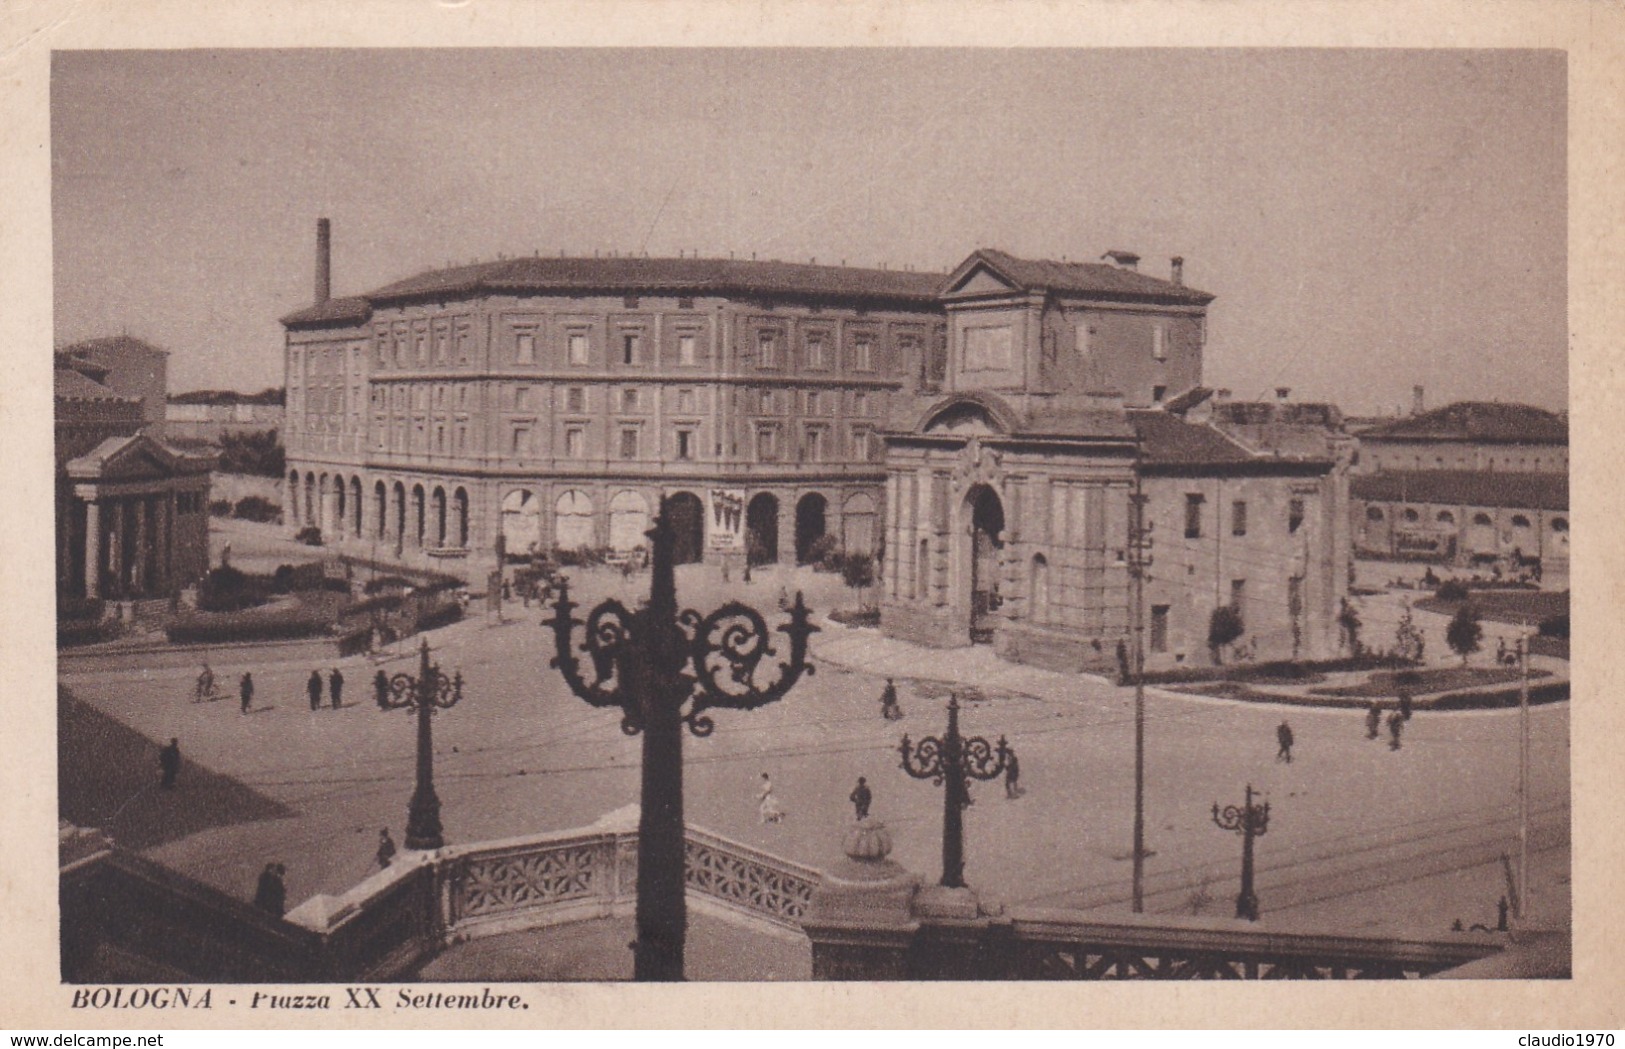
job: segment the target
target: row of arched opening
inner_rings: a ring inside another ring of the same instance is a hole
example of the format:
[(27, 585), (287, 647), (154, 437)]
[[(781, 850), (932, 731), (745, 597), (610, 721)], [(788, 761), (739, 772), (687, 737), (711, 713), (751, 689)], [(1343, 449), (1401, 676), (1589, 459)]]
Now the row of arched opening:
[[(1547, 535), (1543, 537), (1535, 521), (1528, 514), (1516, 513), (1507, 516), (1505, 530), (1498, 530), (1495, 518), (1488, 512), (1478, 511), (1470, 514), (1461, 536), (1463, 548), (1469, 553), (1484, 554), (1515, 550), (1527, 555), (1534, 555), (1549, 548), (1556, 556), (1566, 556), (1569, 527), (1566, 517), (1552, 517), (1546, 522)], [(1438, 531), (1455, 531), (1459, 527), (1456, 513), (1448, 509), (1439, 509), (1429, 520), (1414, 506), (1391, 512), (1374, 503), (1365, 510), (1366, 545), (1381, 541), (1390, 526), (1407, 529), (1431, 528)]]
[(363, 496), (363, 482), (359, 476), (292, 471), (288, 474), (286, 510), (293, 523), (320, 529), (324, 535), (336, 538), (371, 538), (429, 548), (468, 548), (470, 532), (470, 500), (466, 488), (430, 484), (376, 481), (372, 485), (370, 514)]
[[(566, 489), (553, 498), (551, 535), (544, 537), (544, 502), (534, 490), (519, 487), (504, 494), (501, 501), (501, 524), (506, 550), (517, 553), (549, 548), (574, 549), (601, 545), (596, 522), (598, 510), (592, 494), (582, 489)], [(607, 547), (622, 553), (644, 545), (654, 510), (651, 498), (635, 490), (623, 490), (612, 495), (607, 506)], [(743, 523), (745, 552), (753, 565), (776, 563), (780, 558), (780, 501), (773, 493), (761, 492), (747, 502)], [(706, 546), (706, 506), (698, 494), (681, 490), (667, 497), (669, 521), (675, 535), (675, 558), (678, 564), (701, 562)], [(819, 557), (828, 528), (829, 500), (820, 493), (806, 493), (796, 503), (794, 523), (794, 556), (799, 564)], [(874, 500), (866, 494), (850, 496), (844, 508), (842, 546), (849, 550), (870, 551), (876, 527)]]

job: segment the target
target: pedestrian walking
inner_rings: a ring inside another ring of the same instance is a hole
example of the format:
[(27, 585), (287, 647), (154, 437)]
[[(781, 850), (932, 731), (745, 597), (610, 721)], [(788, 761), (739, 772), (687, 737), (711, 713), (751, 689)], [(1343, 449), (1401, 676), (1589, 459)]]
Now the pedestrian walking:
[(279, 918), (285, 914), (286, 889), (285, 884), (285, 867), (278, 863), (267, 863), (259, 876), (254, 903), (257, 908)]
[(887, 678), (880, 698), (881, 702), (881, 712), (884, 720), (894, 720), (902, 718), (903, 714), (898, 703), (898, 695), (892, 678)]
[(344, 679), (341, 671), (337, 668), (333, 668), (329, 676), (329, 686), (332, 709), (338, 709), (341, 705), (341, 701)]
[(241, 714), (247, 714), (250, 709), (254, 692), (254, 687), (251, 672), (244, 672), (241, 676), (239, 685), (240, 699), (240, 710)]
[(1275, 760), (1291, 763), (1292, 759), (1291, 751), (1294, 741), (1294, 735), (1288, 722), (1284, 719), (1277, 728), (1278, 750)]
[(322, 677), (318, 670), (313, 670), (307, 682), (307, 688), (310, 710), (315, 711), (320, 708), (323, 689)]
[(160, 784), (161, 789), (174, 789), (181, 762), (181, 758), (177, 739), (172, 737), (168, 744), (161, 749), (159, 754)]
[(785, 586), (781, 585), (778, 595), (777, 602), (780, 611), (787, 611), (790, 605), (787, 589)]
[(1129, 652), (1126, 642), (1120, 638), (1116, 645), (1116, 656), (1119, 666), (1119, 683), (1125, 685), (1129, 683), (1131, 673), (1130, 669)]
[(1402, 719), (1406, 721), (1410, 720), (1412, 713), (1412, 696), (1407, 690), (1400, 690), (1398, 694), (1398, 711)]
[(1369, 703), (1366, 715), (1367, 739), (1372, 740), (1378, 739), (1381, 723), (1381, 709), (1379, 704), (1375, 699)]
[(1015, 751), (1012, 749), (1008, 751), (1005, 773), (1005, 787), (1007, 799), (1015, 799), (1020, 797), (1024, 794), (1024, 790), (1020, 785), (1020, 765), (1018, 757)]
[(206, 660), (196, 681), (194, 697), (194, 702), (200, 702), (215, 699), (215, 679), (212, 669)]
[(1390, 734), (1390, 749), (1396, 751), (1401, 748), (1401, 736), (1404, 720), (1400, 712), (1396, 710), (1389, 715), (1387, 723)]
[(848, 799), (854, 804), (856, 819), (861, 821), (867, 818), (872, 801), (872, 793), (864, 777), (860, 776), (854, 789)]
[(377, 861), (381, 869), (386, 868), (390, 865), (397, 851), (396, 846), (387, 827), (380, 829), (379, 842), (376, 855)]
[(387, 700), (390, 692), (389, 676), (381, 669), (376, 672), (373, 682), (375, 694), (375, 701), (381, 710), (388, 708)]
[(760, 821), (765, 824), (781, 822), (785, 814), (778, 802), (774, 793), (772, 782), (767, 772), (763, 772), (758, 790)]

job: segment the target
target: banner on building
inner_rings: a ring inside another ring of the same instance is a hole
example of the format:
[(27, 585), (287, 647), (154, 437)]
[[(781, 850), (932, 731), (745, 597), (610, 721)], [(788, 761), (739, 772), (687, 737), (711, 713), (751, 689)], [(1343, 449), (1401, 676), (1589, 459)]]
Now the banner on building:
[(744, 549), (745, 492), (741, 489), (711, 488), (709, 492), (709, 526), (707, 530), (707, 549), (714, 551), (736, 551)]

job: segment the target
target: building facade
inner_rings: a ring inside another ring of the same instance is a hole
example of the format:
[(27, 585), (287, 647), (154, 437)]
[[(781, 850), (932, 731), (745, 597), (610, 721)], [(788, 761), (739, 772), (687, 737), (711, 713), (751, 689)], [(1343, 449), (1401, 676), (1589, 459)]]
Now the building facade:
[(1466, 471), (1486, 473), (1568, 474), (1568, 425), (1564, 416), (1528, 405), (1494, 402), (1460, 402), (1378, 424), (1359, 433), (1358, 473), (1368, 474), (1392, 471)]
[(885, 476), (879, 435), (894, 399), (941, 384), (945, 321), (935, 298), (941, 275), (739, 260), (614, 258), (517, 258), (424, 274), (355, 298), (331, 299), (326, 286), (325, 236), (319, 236), (317, 305), (286, 318), (286, 521), (292, 529), (314, 525), (342, 549), (465, 572), (489, 563), (499, 542), (507, 553), (592, 546), (626, 552), (639, 546), (662, 497), (670, 499), (681, 559), (805, 560), (821, 542), (870, 553), (878, 542)]
[[(59, 597), (127, 600), (168, 597), (200, 578), (208, 568), (207, 499), (213, 458), (178, 453), (151, 435), (145, 395), (125, 394), (111, 387), (109, 366), (59, 353), (55, 372), (56, 568)], [(162, 408), (161, 390), (155, 402)]]
[(887, 437), (887, 543), (882, 626), (891, 635), (938, 647), (989, 641), (1004, 656), (1063, 669), (1115, 668), (1135, 622), (1131, 497), (1143, 495), (1150, 561), (1139, 600), (1147, 668), (1159, 669), (1224, 657), (1206, 646), (1212, 610), (1225, 605), (1241, 612), (1246, 650), (1256, 658), (1324, 657), (1335, 653), (1338, 600), (1348, 591), (1347, 475), (1353, 449), (1327, 406), (1215, 405), (1199, 382), (1208, 295), (1183, 286), (1177, 261), (1169, 281), (1139, 274), (1133, 257), (1114, 252), (1116, 266), (1034, 262), (978, 251), (951, 276), (944, 295), (949, 337), (946, 393), (904, 406)]
[(132, 336), (121, 335), (86, 340), (57, 350), (58, 358), (68, 358), (79, 363), (77, 367), (89, 365), (99, 370), (102, 384), (119, 394), (133, 399), (140, 405), (141, 427), (149, 436), (162, 440), (165, 434), (168, 352)]

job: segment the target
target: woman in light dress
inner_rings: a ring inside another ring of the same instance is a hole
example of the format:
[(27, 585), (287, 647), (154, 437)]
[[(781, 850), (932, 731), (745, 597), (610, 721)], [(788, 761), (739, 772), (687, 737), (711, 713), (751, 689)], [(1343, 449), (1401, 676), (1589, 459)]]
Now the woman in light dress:
[(763, 772), (758, 791), (760, 819), (762, 823), (778, 823), (783, 819), (785, 814), (775, 797), (771, 780), (767, 772)]

